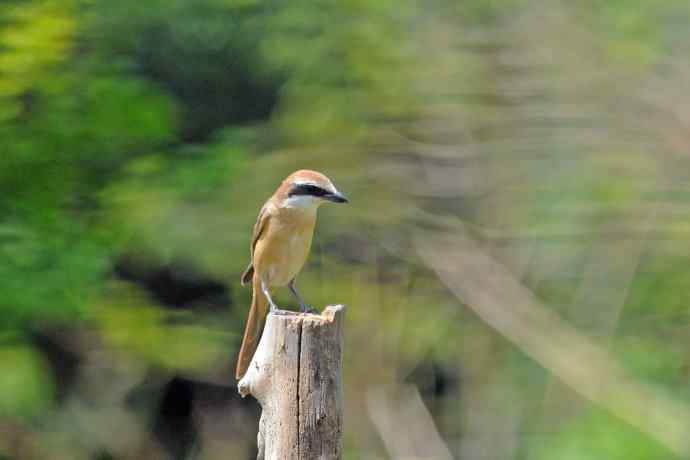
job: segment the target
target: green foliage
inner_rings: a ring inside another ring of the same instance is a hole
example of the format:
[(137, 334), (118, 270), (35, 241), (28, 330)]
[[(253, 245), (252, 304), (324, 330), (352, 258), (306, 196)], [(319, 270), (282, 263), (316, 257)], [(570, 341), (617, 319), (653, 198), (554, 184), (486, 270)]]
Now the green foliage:
[(65, 60), (72, 44), (76, 25), (69, 2), (61, 3), (56, 1), (34, 2), (22, 2), (10, 1), (5, 4), (0, 17), (4, 25), (0, 35), (0, 66), (3, 70), (0, 80), (0, 121), (7, 121), (19, 115), (23, 110), (20, 97), (38, 86), (51, 88), (52, 70)]
[(15, 416), (27, 416), (38, 417), (51, 406), (53, 387), (48, 374), (48, 369), (40, 354), (27, 345), (19, 343), (3, 343), (0, 347), (0, 417)]
[(96, 320), (104, 332), (104, 339), (109, 346), (124, 351), (141, 360), (165, 369), (204, 369), (217, 360), (222, 358), (228, 348), (229, 337), (227, 331), (219, 328), (209, 319), (193, 318), (189, 312), (170, 313), (162, 310), (139, 292), (132, 292), (131, 287), (114, 285), (107, 291), (115, 300), (101, 305), (96, 312)]
[(579, 418), (574, 424), (555, 436), (553, 440), (538, 447), (534, 458), (541, 460), (561, 459), (566, 460), (582, 460), (598, 458), (610, 460), (636, 460), (663, 459), (672, 460), (678, 458), (659, 444), (650, 439), (623, 422), (614, 418), (609, 414), (592, 408), (588, 413)]
[(233, 2), (213, 0), (192, 1), (186, 0), (147, 2), (132, 0), (117, 2), (98, 0), (93, 6), (96, 13), (86, 31), (89, 45), (97, 55), (105, 57), (116, 53), (120, 65), (158, 83), (177, 99), (182, 109), (183, 121), (180, 134), (187, 141), (204, 141), (217, 129), (229, 124), (244, 123), (267, 118), (276, 102), (282, 78), (280, 74), (269, 71), (258, 53), (259, 42), (267, 31), (263, 13), (266, 7), (254, 2)]
[(673, 48), (675, 42), (685, 34), (683, 25), (690, 17), (690, 8), (687, 3), (681, 0), (674, 0), (661, 3), (655, 0), (621, 0), (611, 1), (589, 0), (582, 2), (580, 6), (586, 7), (587, 14), (591, 14), (601, 34), (609, 39), (607, 50), (609, 56), (630, 66), (636, 67), (650, 65), (656, 63), (660, 57)]
[(16, 327), (51, 320), (67, 321), (76, 319), (89, 306), (88, 302), (108, 269), (108, 250), (97, 237), (88, 233), (84, 227), (73, 221), (66, 214), (45, 210), (40, 219), (4, 221), (0, 225), (0, 259), (0, 289), (4, 294), (0, 304), (3, 311), (0, 327)]

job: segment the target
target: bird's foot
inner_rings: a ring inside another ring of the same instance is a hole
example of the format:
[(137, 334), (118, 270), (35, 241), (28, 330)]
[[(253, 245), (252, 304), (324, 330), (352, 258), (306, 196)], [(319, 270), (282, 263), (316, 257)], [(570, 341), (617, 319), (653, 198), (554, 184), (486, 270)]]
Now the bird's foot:
[(317, 314), (320, 312), (316, 309), (306, 304), (301, 304), (300, 307), (300, 311), (304, 313)]

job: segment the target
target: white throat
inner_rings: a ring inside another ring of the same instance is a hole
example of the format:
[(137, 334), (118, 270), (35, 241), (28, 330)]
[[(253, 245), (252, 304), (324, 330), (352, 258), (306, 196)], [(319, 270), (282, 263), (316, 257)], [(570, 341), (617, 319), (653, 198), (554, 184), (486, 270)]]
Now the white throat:
[(285, 208), (298, 209), (302, 210), (307, 211), (315, 212), (320, 204), (322, 203), (322, 199), (309, 195), (294, 195), (285, 199), (281, 207)]

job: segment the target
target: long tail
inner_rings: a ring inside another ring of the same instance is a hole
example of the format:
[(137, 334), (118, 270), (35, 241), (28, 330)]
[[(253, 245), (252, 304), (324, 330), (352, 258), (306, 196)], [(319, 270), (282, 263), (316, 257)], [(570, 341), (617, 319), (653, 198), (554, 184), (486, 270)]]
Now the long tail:
[(258, 345), (261, 335), (267, 311), (268, 302), (265, 296), (261, 291), (258, 276), (254, 273), (253, 282), (253, 289), (252, 302), (247, 319), (242, 343), (237, 362), (236, 373), (236, 377), (238, 380), (242, 378), (246, 372), (252, 359)]

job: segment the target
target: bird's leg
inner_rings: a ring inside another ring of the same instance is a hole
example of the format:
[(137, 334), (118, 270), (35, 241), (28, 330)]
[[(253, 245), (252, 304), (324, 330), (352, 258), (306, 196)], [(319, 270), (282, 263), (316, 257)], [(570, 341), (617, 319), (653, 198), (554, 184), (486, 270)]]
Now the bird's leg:
[(279, 310), (279, 309), (273, 300), (270, 294), (270, 292), (265, 282), (262, 279), (261, 284), (261, 289), (263, 293), (266, 297), (269, 303), (270, 307), (270, 312), (274, 313), (275, 312)]
[(301, 296), (298, 292), (296, 286), (294, 277), (288, 284), (290, 290), (299, 302), (300, 307), (300, 311), (310, 313), (316, 313), (317, 311), (313, 308), (307, 305)]

